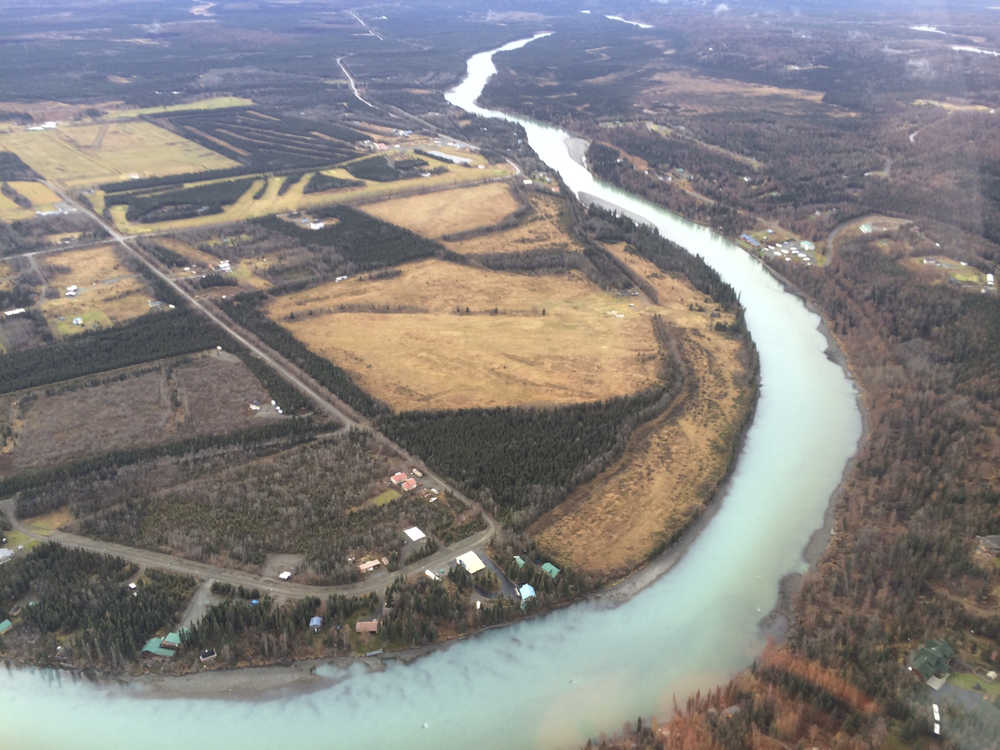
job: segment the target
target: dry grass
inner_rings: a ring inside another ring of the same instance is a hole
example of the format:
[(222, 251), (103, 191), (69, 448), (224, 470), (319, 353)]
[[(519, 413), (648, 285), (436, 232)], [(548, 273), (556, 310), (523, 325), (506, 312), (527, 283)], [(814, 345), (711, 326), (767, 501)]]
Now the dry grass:
[(569, 251), (580, 252), (584, 248), (564, 231), (560, 214), (564, 199), (539, 193), (528, 193), (528, 199), (533, 209), (532, 215), (526, 218), (524, 222), (508, 230), (488, 233), (461, 241), (444, 243), (448, 249), (458, 253), (467, 255), (522, 252), (539, 249), (559, 247)]
[(916, 106), (934, 106), (949, 111), (993, 113), (993, 109), (987, 106), (983, 105), (970, 104), (964, 101), (946, 101), (923, 99), (917, 99), (912, 103)]
[(791, 113), (800, 113), (804, 106), (820, 105), (832, 112), (836, 109), (822, 104), (822, 92), (749, 83), (732, 79), (696, 75), (680, 71), (670, 71), (654, 74), (649, 87), (640, 95), (640, 104), (644, 107), (655, 107), (665, 103), (680, 104), (687, 113), (704, 113), (731, 111), (736, 106), (733, 101), (742, 98), (746, 107)]
[(521, 207), (507, 185), (502, 183), (489, 184), (393, 199), (366, 205), (362, 208), (368, 214), (411, 230), (427, 237), (436, 238), (449, 234), (495, 225)]
[(5, 195), (0, 194), (0, 221), (11, 222), (26, 219), (35, 216), (34, 209), (26, 209), (21, 207), (15, 203)]
[(253, 106), (253, 101), (247, 98), (231, 96), (220, 96), (180, 104), (132, 109), (120, 109), (109, 112), (105, 119), (118, 119), (138, 117), (144, 115), (180, 111), (217, 109), (230, 107)]
[(654, 266), (615, 247), (615, 253), (655, 284), (664, 303), (659, 309), (663, 317), (679, 328), (681, 353), (692, 369), (695, 388), (674, 414), (669, 413), (636, 430), (624, 458), (533, 524), (530, 531), (544, 549), (578, 569), (604, 577), (622, 574), (648, 558), (661, 543), (689, 524), (710, 498), (727, 469), (730, 447), (748, 407), (747, 374), (741, 359), (741, 341), (714, 331), (708, 314), (689, 311), (686, 302), (700, 297), (690, 286), (672, 278), (659, 278)]
[(21, 130), (0, 135), (0, 149), (12, 151), (36, 171), (45, 177), (68, 186), (80, 186), (115, 180), (134, 174), (142, 176), (165, 175), (237, 166), (234, 162), (158, 126), (141, 120), (118, 123), (68, 126), (42, 131)]
[[(534, 276), (492, 272), (436, 261), (426, 261), (405, 266), (399, 278), (371, 282), (355, 279), (339, 284), (331, 283), (275, 299), (269, 310), (271, 317), (289, 329), (312, 350), (348, 369), (365, 389), (399, 410), (501, 406), (516, 404), (566, 404), (631, 393), (655, 381), (657, 347), (648, 317), (629, 307), (627, 300), (602, 291), (580, 275)], [(388, 307), (397, 312), (367, 312)], [(455, 314), (468, 306), (471, 314)], [(610, 314), (612, 310), (624, 314), (623, 319)]]
[(9, 181), (10, 186), (32, 203), (33, 208), (40, 209), (53, 206), (61, 202), (61, 198), (44, 184), (36, 181)]
[[(46, 284), (59, 292), (59, 298), (41, 300), (42, 310), (51, 328), (59, 335), (70, 335), (93, 327), (111, 325), (129, 320), (148, 312), (151, 290), (140, 276), (131, 272), (122, 262), (114, 245), (103, 246), (48, 255), (41, 267)], [(79, 286), (78, 296), (65, 297), (65, 288), (71, 285)], [(84, 326), (74, 326), (71, 321), (78, 316), (84, 318)]]
[[(117, 449), (154, 444), (201, 434), (214, 434), (245, 427), (279, 417), (271, 410), (251, 411), (248, 406), (251, 400), (267, 403), (270, 396), (236, 356), (213, 351), (201, 354), (141, 365), (109, 374), (110, 383), (92, 385), (93, 376), (4, 397), (0, 402), (0, 416), (13, 428), (13, 440), (8, 442), (0, 466), (6, 472), (53, 464)], [(119, 372), (128, 376), (118, 380)]]
[[(259, 200), (253, 198), (262, 183), (258, 180), (233, 204), (219, 214), (155, 223), (131, 223), (126, 218), (127, 206), (120, 205), (111, 207), (111, 216), (118, 228), (124, 232), (135, 234), (156, 231), (179, 230), (242, 221), (252, 218), (339, 203), (353, 205), (378, 201), (402, 195), (456, 187), (478, 181), (508, 177), (514, 171), (508, 164), (492, 166), (482, 170), (451, 166), (446, 173), (424, 178), (419, 177), (391, 182), (366, 182), (365, 186), (305, 195), (303, 191), (312, 173), (308, 173), (301, 178), (282, 196), (276, 195), (285, 177), (268, 177), (267, 191)], [(343, 169), (325, 170), (328, 175), (351, 179), (355, 179)]]

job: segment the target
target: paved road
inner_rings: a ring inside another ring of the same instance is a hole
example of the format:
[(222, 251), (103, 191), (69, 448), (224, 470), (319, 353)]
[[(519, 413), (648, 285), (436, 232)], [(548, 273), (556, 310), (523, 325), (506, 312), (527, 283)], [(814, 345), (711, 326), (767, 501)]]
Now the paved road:
[(78, 202), (57, 185), (46, 180), (47, 185), (67, 203), (73, 205), (103, 228), (123, 250), (145, 266), (199, 312), (262, 360), (326, 414), (346, 426), (363, 430), (400, 457), (405, 467), (420, 467), (424, 474), (424, 483), (437, 486), (482, 514), (488, 526), (485, 530), (393, 573), (379, 573), (356, 584), (337, 586), (313, 586), (291, 582), (283, 582), (246, 572), (210, 565), (147, 550), (88, 538), (64, 532), (43, 536), (34, 533), (16, 520), (12, 499), (0, 503), (17, 530), (35, 539), (45, 539), (69, 546), (119, 556), (137, 564), (259, 589), (283, 597), (323, 596), (335, 593), (360, 594), (382, 591), (395, 578), (430, 568), (446, 567), (458, 555), (472, 548), (488, 543), (496, 533), (497, 523), (481, 507), (451, 486), (419, 460), (376, 429), (362, 417), (323, 389), (279, 354), (267, 347), (248, 331), (243, 330), (216, 308), (197, 299), (132, 245), (129, 238), (88, 208)]

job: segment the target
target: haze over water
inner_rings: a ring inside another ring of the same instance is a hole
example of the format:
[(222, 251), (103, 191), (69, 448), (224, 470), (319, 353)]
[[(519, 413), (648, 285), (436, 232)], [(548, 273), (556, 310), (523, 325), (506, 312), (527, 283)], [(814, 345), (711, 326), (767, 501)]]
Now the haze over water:
[[(570, 156), (563, 131), (476, 107), (475, 102), (494, 69), (490, 51), (469, 58), (467, 79), (447, 96), (449, 102), (480, 115), (515, 120), (525, 127), (531, 145), (575, 192), (598, 198), (657, 226), (662, 234), (704, 257), (739, 292), (761, 361), (761, 393), (756, 415), (721, 508), (674, 569), (625, 604), (613, 607), (598, 600), (582, 603), (534, 620), (483, 634), (436, 652), (410, 666), (396, 664), (377, 674), (358, 666), (346, 670), (324, 667), (320, 672), (341, 681), (320, 691), (264, 702), (137, 699), (135, 689), (99, 688), (42, 671), (9, 671), (0, 677), (0, 731), (16, 748), (201, 747), (273, 748), (278, 747), (340, 748), (405, 746), (415, 748), (579, 747), (589, 737), (616, 730), (639, 715), (664, 712), (694, 689), (711, 687), (748, 665), (764, 646), (757, 623), (776, 603), (778, 581), (786, 573), (804, 570), (802, 550), (811, 533), (822, 524), (823, 512), (862, 430), (853, 388), (841, 369), (824, 356), (827, 343), (816, 327), (820, 321), (744, 252), (713, 233), (598, 182)], [(511, 52), (535, 38), (506, 44), (498, 50)]]

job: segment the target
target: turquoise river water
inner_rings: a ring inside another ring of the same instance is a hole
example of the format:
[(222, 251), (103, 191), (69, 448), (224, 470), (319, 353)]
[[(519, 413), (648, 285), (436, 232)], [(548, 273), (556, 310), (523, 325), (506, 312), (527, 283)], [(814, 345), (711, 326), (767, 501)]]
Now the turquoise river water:
[(613, 732), (637, 716), (668, 712), (673, 699), (719, 683), (749, 664), (764, 645), (758, 622), (776, 604), (779, 580), (787, 573), (805, 570), (802, 548), (823, 520), (824, 511), (862, 431), (855, 390), (842, 369), (826, 357), (827, 342), (818, 329), (819, 319), (743, 251), (710, 231), (599, 182), (570, 156), (567, 134), (554, 128), (478, 107), (475, 102), (494, 70), (493, 53), (511, 52), (535, 40), (536, 35), (469, 58), (467, 78), (446, 96), (451, 103), (484, 116), (515, 120), (525, 127), (531, 147), (579, 194), (593, 196), (655, 226), (665, 236), (705, 258), (739, 292), (761, 360), (761, 392), (756, 415), (719, 509), (671, 570), (623, 604), (597, 598), (533, 620), (458, 642), (407, 665), (393, 664), (373, 673), (359, 665), (346, 669), (324, 666), (318, 672), (336, 680), (328, 687), (267, 701), (155, 698), (134, 687), (98, 686), (40, 669), (0, 671), (0, 745), (21, 750), (40, 748), (323, 748), (572, 748), (603, 732)]

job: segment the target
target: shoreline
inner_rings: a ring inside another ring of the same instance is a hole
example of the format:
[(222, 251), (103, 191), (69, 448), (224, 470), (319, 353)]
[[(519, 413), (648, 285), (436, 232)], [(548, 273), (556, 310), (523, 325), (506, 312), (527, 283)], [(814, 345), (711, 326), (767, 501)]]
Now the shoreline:
[[(197, 698), (246, 702), (279, 700), (328, 688), (348, 678), (352, 669), (365, 668), (371, 671), (381, 671), (394, 662), (410, 664), (457, 641), (477, 637), (488, 631), (541, 617), (574, 604), (590, 601), (613, 608), (630, 600), (670, 571), (680, 561), (717, 513), (730, 486), (736, 466), (745, 449), (748, 432), (755, 421), (760, 391), (760, 371), (755, 372), (753, 403), (740, 430), (727, 470), (698, 514), (673, 542), (621, 578), (607, 582), (601, 589), (586, 596), (559, 604), (544, 612), (513, 622), (486, 627), (464, 635), (424, 646), (385, 653), (376, 657), (354, 656), (335, 656), (286, 661), (278, 664), (209, 669), (181, 674), (144, 673), (136, 675), (99, 673), (92, 670), (22, 665), (29, 669), (55, 669), (103, 686), (135, 691), (133, 696), (145, 699)], [(856, 464), (860, 447), (869, 433), (868, 416), (864, 404), (864, 394), (839, 343), (831, 332), (821, 311), (791, 282), (765, 263), (768, 272), (790, 293), (802, 300), (807, 309), (819, 316), (818, 329), (827, 341), (826, 356), (841, 367), (857, 391), (856, 401), (862, 420), (862, 431), (855, 449), (843, 468), (840, 480), (828, 499), (821, 526), (813, 531), (802, 550), (803, 559), (811, 569), (824, 553), (833, 535), (833, 526), (844, 492), (844, 482)], [(757, 627), (766, 637), (782, 641), (787, 633), (795, 597), (803, 583), (804, 573), (787, 573), (778, 582), (778, 598), (773, 608), (760, 619)], [(589, 144), (585, 139), (570, 136), (569, 143), (573, 159), (585, 167), (584, 155)], [(317, 674), (320, 667), (336, 667), (344, 673), (337, 675)], [(589, 195), (580, 194), (581, 202), (601, 203)]]

